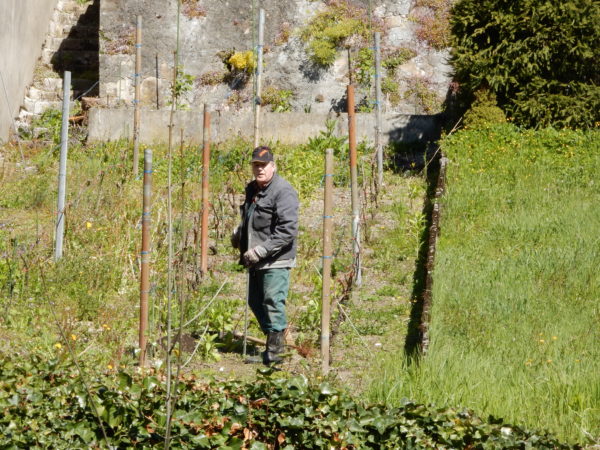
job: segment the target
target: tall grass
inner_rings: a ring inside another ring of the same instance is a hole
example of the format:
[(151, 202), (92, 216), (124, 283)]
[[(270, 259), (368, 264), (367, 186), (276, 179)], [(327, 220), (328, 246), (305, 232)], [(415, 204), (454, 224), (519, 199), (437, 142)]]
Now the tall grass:
[(461, 405), (531, 427), (548, 430), (573, 442), (598, 442), (600, 438), (600, 240), (600, 215), (597, 210), (600, 203), (600, 133), (563, 130), (520, 131), (510, 123), (485, 130), (460, 132), (443, 140), (442, 146), (450, 160), (434, 280), (430, 349), (418, 364), (411, 365), (396, 356), (388, 359), (381, 368), (382, 378), (373, 381), (370, 394), (373, 399), (396, 403), (404, 397), (427, 403)]

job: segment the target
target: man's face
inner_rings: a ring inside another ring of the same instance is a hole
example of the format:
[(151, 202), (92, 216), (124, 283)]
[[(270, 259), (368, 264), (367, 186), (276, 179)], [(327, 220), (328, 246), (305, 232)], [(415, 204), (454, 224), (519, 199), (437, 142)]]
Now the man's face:
[(270, 182), (274, 174), (275, 170), (275, 166), (273, 162), (260, 162), (256, 161), (252, 163), (252, 171), (255, 178), (259, 186), (263, 187)]

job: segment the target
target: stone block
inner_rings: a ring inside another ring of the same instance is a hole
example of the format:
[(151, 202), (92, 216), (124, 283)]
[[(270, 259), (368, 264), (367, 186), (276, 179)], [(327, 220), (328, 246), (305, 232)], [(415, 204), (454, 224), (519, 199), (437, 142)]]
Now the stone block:
[(397, 26), (389, 29), (388, 34), (388, 44), (392, 46), (401, 46), (415, 41), (415, 24), (411, 21), (407, 20), (402, 22)]
[(156, 106), (156, 97), (157, 83), (159, 91), (161, 90), (162, 80), (158, 79), (158, 80), (154, 77), (148, 77), (143, 80), (141, 84), (141, 103), (144, 105)]
[(30, 87), (28, 94), (29, 98), (34, 101), (55, 101), (59, 99), (56, 91), (48, 91), (39, 89), (35, 87)]
[(412, 4), (412, 0), (399, 0), (397, 1), (389, 2), (387, 10), (387, 14), (394, 15), (405, 15), (409, 14)]
[(42, 89), (49, 91), (53, 90), (56, 91), (62, 91), (63, 81), (61, 78), (55, 77), (57, 78), (43, 78), (39, 84)]

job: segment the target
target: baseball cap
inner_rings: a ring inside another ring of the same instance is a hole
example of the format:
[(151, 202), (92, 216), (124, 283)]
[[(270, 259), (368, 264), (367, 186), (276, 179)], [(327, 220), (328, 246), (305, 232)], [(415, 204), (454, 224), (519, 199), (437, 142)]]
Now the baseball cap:
[(252, 158), (251, 162), (264, 162), (266, 163), (274, 161), (273, 155), (270, 148), (266, 146), (260, 146), (255, 148), (252, 154)]

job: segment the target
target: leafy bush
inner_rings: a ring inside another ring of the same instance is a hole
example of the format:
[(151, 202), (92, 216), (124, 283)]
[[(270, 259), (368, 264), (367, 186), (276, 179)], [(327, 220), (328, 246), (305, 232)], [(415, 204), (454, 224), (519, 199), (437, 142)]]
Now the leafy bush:
[(354, 71), (356, 79), (360, 85), (367, 88), (371, 87), (373, 79), (375, 75), (375, 55), (373, 49), (366, 47), (359, 50), (354, 62)]
[[(459, 448), (483, 446), (490, 448), (569, 448), (550, 436), (533, 433), (491, 417), (487, 420), (481, 419), (470, 410), (438, 409), (408, 402), (399, 407), (384, 407), (377, 405), (365, 405), (327, 383), (312, 384), (303, 376), (291, 377), (262, 368), (255, 382), (229, 381), (225, 382), (203, 381), (190, 376), (180, 380), (177, 387), (179, 395), (172, 421), (172, 447), (177, 448), (241, 448), (268, 449), (275, 441), (279, 448)], [(76, 370), (63, 359), (47, 361), (36, 356), (26, 360), (15, 357), (4, 358), (0, 371), (0, 426), (3, 430), (0, 440), (0, 446), (63, 448), (96, 447), (107, 443), (117, 448), (163, 446), (166, 425), (165, 390), (160, 374), (151, 374), (142, 378), (122, 372), (97, 376), (87, 382), (89, 395)]]
[(470, 109), (465, 113), (463, 123), (466, 128), (475, 129), (488, 127), (489, 125), (506, 122), (506, 117), (503, 111), (496, 105), (496, 98), (494, 94), (488, 90), (482, 89), (476, 93), (476, 98)]
[(227, 70), (227, 72), (223, 78), (224, 81), (243, 87), (249, 79), (251, 74), (256, 68), (257, 63), (256, 56), (251, 50), (245, 51), (237, 51), (234, 49), (219, 51), (216, 55), (221, 59)]
[(387, 77), (383, 77), (381, 84), (381, 90), (383, 94), (388, 96), (388, 100), (392, 106), (396, 106), (401, 102), (401, 97), (399, 91), (399, 84), (393, 78)]
[(172, 99), (168, 101), (169, 106), (173, 100), (177, 108), (180, 109), (184, 109), (188, 106), (179, 102), (179, 101), (192, 91), (194, 83), (195, 77), (189, 74), (184, 71), (183, 66), (178, 66), (177, 68), (175, 81), (171, 83), (171, 93)]
[(452, 60), (458, 81), (471, 93), (482, 87), (489, 87), (496, 94), (499, 104), (518, 124), (533, 127), (543, 127), (547, 126), (592, 128), (600, 119), (600, 73), (597, 68), (600, 57), (600, 4), (593, 0), (572, 0), (557, 2), (537, 0), (526, 0), (515, 3), (498, 0), (460, 0), (455, 5), (452, 16), (453, 50)]

